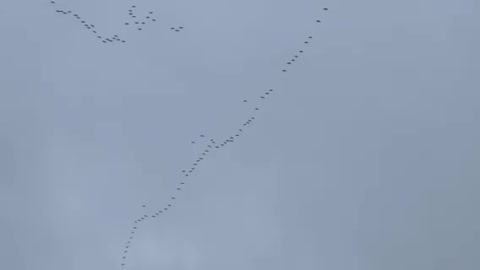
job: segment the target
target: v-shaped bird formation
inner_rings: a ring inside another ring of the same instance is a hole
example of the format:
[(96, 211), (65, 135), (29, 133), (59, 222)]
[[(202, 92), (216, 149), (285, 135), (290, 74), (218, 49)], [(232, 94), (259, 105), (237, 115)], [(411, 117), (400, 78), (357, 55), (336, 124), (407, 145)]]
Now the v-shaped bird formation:
[[(104, 43), (126, 43), (125, 39), (120, 37), (119, 34), (115, 34), (111, 35), (101, 34), (97, 27), (76, 13), (71, 10), (56, 9), (57, 14), (65, 15), (69, 16), (75, 20), (87, 30), (101, 42)], [(123, 26), (130, 30), (141, 31), (149, 24), (157, 22), (157, 20), (154, 16), (154, 11), (149, 11), (141, 15), (137, 11), (137, 5), (132, 5), (128, 11), (128, 17), (127, 21), (123, 23)], [(171, 26), (170, 29), (175, 32), (180, 32), (185, 28), (182, 26)], [(53, 5), (58, 6), (57, 1), (50, 1), (50, 4)]]
[[(195, 139), (190, 142), (193, 144), (201, 144), (203, 148), (198, 155), (190, 164), (179, 170), (180, 175), (177, 184), (170, 197), (166, 205), (151, 207), (144, 204), (142, 207), (144, 211), (150, 209), (143, 214), (138, 216), (133, 222), (129, 235), (122, 253), (122, 260), (121, 265), (125, 267), (127, 259), (127, 254), (132, 245), (136, 232), (138, 232), (140, 225), (148, 219), (155, 219), (161, 215), (165, 215), (173, 206), (175, 201), (186, 183), (191, 179), (193, 174), (208, 157), (209, 155), (224, 148), (240, 139), (244, 133), (248, 131), (256, 120), (262, 104), (271, 98), (276, 91), (270, 88), (264, 90), (256, 96), (251, 99), (243, 99), (242, 102), (249, 106), (250, 103), (261, 104), (249, 107), (248, 112), (243, 122), (239, 123), (235, 130), (228, 136), (220, 139), (210, 138), (202, 134), (198, 135)], [(307, 36), (302, 42), (301, 47), (286, 60), (283, 67), (279, 68), (279, 73), (283, 74), (300, 61), (306, 51), (307, 46), (314, 40), (313, 36)], [(323, 11), (328, 11), (328, 8), (323, 8)], [(320, 23), (320, 20), (316, 20), (315, 23)]]

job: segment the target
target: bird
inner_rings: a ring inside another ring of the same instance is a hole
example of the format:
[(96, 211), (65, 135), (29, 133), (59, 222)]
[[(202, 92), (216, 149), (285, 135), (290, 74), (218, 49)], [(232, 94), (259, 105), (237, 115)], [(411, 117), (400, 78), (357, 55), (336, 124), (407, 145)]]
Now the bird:
[(323, 10), (328, 10), (328, 8), (323, 8)]

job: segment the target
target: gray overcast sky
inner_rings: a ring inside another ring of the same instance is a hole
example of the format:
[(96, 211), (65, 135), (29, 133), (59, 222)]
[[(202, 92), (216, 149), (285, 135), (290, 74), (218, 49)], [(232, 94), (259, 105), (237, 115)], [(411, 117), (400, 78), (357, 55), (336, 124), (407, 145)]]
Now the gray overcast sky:
[[(480, 160), (479, 51), (479, 0), (332, 1), (295, 0), (192, 1), (58, 0), (55, 6), (47, 0), (3, 2), (0, 11), (0, 232), (0, 268), (12, 270), (142, 269), (203, 270), (294, 270), (405, 270), (480, 270), (479, 164)], [(185, 170), (203, 149), (199, 134), (221, 141), (254, 113), (256, 118), (238, 140), (209, 155), (190, 177), (181, 193), (175, 190)], [(164, 206), (173, 193), (178, 197), (168, 213), (142, 223), (129, 250), (126, 266), (119, 265), (134, 219)], [(72, 10), (93, 24), (104, 36), (118, 34), (128, 42), (103, 44), (70, 15), (56, 14), (55, 9)], [(135, 4), (139, 13), (154, 11), (158, 20), (135, 32), (124, 25), (130, 5)], [(306, 51), (285, 73), (281, 71), (299, 48)], [(275, 92), (264, 102), (257, 97), (271, 87)], [(170, 27), (184, 26), (181, 32), (170, 31)], [(308, 35), (314, 36), (309, 44), (302, 43)]]

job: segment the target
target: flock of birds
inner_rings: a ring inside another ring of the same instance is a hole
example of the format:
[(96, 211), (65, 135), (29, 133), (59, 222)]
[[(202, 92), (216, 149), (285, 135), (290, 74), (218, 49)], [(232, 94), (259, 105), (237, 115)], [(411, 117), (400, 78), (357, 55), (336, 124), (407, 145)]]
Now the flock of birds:
[[(97, 29), (95, 25), (88, 22), (77, 14), (70, 10), (55, 9), (57, 13), (71, 16), (77, 21), (86, 29), (92, 33), (100, 41), (104, 43), (110, 43), (117, 42), (124, 43), (127, 41), (116, 34), (110, 36), (101, 35)], [(156, 22), (157, 20), (154, 16), (154, 12), (150, 11), (147, 13), (141, 16), (136, 13), (136, 6), (132, 5), (128, 12), (129, 20), (123, 24), (124, 26), (132, 28), (133, 27), (138, 31), (142, 31), (147, 24)], [(182, 26), (173, 27), (173, 26), (169, 29), (175, 32), (180, 32), (185, 28)], [(56, 1), (49, 1), (53, 5), (57, 5)]]
[[(162, 206), (158, 207), (153, 211), (148, 214), (139, 215), (133, 222), (128, 240), (127, 241), (123, 250), (122, 261), (121, 265), (124, 266), (126, 265), (127, 254), (132, 245), (134, 238), (135, 232), (137, 232), (140, 224), (144, 222), (148, 219), (154, 219), (167, 213), (170, 208), (173, 207), (174, 203), (177, 198), (177, 194), (181, 192), (183, 187), (194, 172), (206, 158), (214, 152), (223, 148), (239, 139), (243, 133), (247, 131), (249, 127), (256, 120), (255, 113), (259, 111), (260, 107), (253, 107), (250, 114), (243, 123), (240, 123), (236, 130), (226, 137), (220, 140), (216, 140), (213, 138), (208, 138), (203, 134), (199, 135), (196, 139), (191, 141), (192, 144), (197, 144), (201, 143), (204, 147), (191, 164), (180, 170), (182, 176), (178, 182), (173, 193), (170, 197), (168, 203)], [(286, 62), (284, 67), (280, 72), (287, 72), (288, 68), (301, 59), (301, 55), (304, 53), (304, 49), (300, 49)], [(274, 89), (268, 89), (255, 98), (261, 101), (265, 101), (275, 93)], [(312, 41), (313, 36), (308, 36), (303, 42), (304, 47)], [(244, 98), (243, 102), (246, 103), (250, 101)], [(142, 208), (147, 208), (147, 205), (142, 205)], [(324, 11), (328, 11), (328, 8), (323, 8)], [(321, 22), (320, 20), (316, 20), (317, 24)]]
[[(139, 215), (134, 221), (127, 241), (123, 250), (121, 266), (126, 266), (127, 254), (132, 245), (135, 234), (138, 230), (140, 225), (148, 219), (156, 218), (163, 214), (166, 214), (173, 205), (179, 193), (197, 168), (205, 161), (208, 156), (234, 142), (240, 138), (244, 132), (246, 132), (256, 119), (255, 115), (260, 109), (260, 107), (253, 107), (249, 115), (242, 124), (241, 122), (236, 130), (226, 137), (221, 140), (216, 140), (213, 138), (208, 138), (203, 134), (199, 135), (196, 140), (191, 141), (192, 144), (198, 144), (202, 143), (204, 147), (192, 163), (185, 168), (180, 170), (182, 176), (178, 182), (172, 195), (171, 195), (167, 204), (156, 208), (152, 213)], [(117, 35), (108, 38), (104, 36), (99, 35), (94, 25), (88, 23), (79, 16), (71, 11), (66, 11), (58, 9), (56, 12), (66, 15), (71, 15), (79, 21), (87, 29), (97, 36), (103, 43), (114, 42), (120, 42), (125, 43), (126, 41)], [(134, 12), (136, 7), (134, 4), (128, 12), (131, 20), (123, 24), (126, 26), (135, 26), (140, 32), (143, 26), (150, 22), (157, 22), (153, 15), (154, 13), (151, 11), (145, 16), (141, 18)], [(289, 68), (301, 59), (304, 49), (300, 49), (295, 53), (285, 62), (284, 66), (280, 72), (287, 72)], [(262, 102), (268, 99), (275, 93), (274, 89), (268, 89), (263, 91), (260, 95), (255, 98), (259, 101)], [(312, 40), (314, 36), (307, 36), (303, 42), (303, 46), (307, 46)], [(182, 25), (178, 27), (170, 27), (171, 31), (179, 32), (184, 29)], [(143, 204), (141, 208), (147, 209), (147, 205)], [(250, 101), (244, 98), (243, 102), (247, 103)], [(324, 11), (328, 11), (328, 8), (323, 8)], [(322, 21), (317, 19), (316, 24)], [(57, 3), (54, 1), (49, 1), (53, 4)]]

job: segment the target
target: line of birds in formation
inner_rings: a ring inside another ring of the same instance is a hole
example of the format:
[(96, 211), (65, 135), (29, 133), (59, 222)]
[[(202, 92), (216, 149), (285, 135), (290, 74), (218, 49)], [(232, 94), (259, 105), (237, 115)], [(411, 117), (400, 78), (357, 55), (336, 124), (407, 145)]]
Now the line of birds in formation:
[[(75, 19), (94, 35), (98, 38), (97, 39), (104, 43), (118, 42), (125, 43), (127, 40), (120, 38), (118, 34), (113, 35), (109, 37), (104, 35), (99, 34), (98, 30), (97, 30), (95, 25), (89, 23), (84, 19), (83, 19), (77, 14), (70, 10), (55, 9), (57, 13), (65, 15), (71, 15)], [(155, 22), (158, 20), (153, 17), (154, 11), (149, 11), (144, 17), (140, 16), (135, 13), (136, 6), (132, 5), (128, 12), (129, 17), (130, 15), (130, 20), (124, 23), (124, 26), (135, 26), (138, 31), (142, 31), (144, 26), (149, 23)], [(176, 32), (182, 31), (185, 28), (182, 26), (173, 27), (173, 26), (169, 29)], [(54, 1), (49, 2), (54, 5), (57, 3)]]
[[(231, 143), (235, 142), (237, 138), (241, 136), (256, 119), (254, 113), (261, 109), (258, 107), (254, 107), (251, 115), (233, 132), (223, 140), (216, 141), (215, 139), (211, 138), (208, 139), (204, 134), (199, 135), (198, 139), (190, 142), (193, 144), (204, 143), (205, 147), (187, 169), (182, 169), (181, 172), (183, 176), (176, 187), (176, 193), (180, 192), (185, 184), (188, 177), (197, 169), (201, 162), (205, 161), (206, 157), (211, 154), (216, 150), (224, 147)], [(134, 220), (131, 232), (128, 240), (123, 251), (122, 259), (125, 260), (120, 264), (125, 267), (125, 261), (127, 258), (127, 254), (134, 238), (134, 234), (138, 230), (138, 226), (143, 222), (149, 218), (155, 218), (167, 212), (173, 205), (173, 202), (178, 198), (175, 196), (170, 196), (169, 202), (162, 207), (160, 207), (154, 212), (150, 214), (143, 214)], [(291, 66), (292, 64), (300, 59), (300, 55), (304, 53), (304, 50), (299, 50), (284, 64), (286, 65), (282, 72), (287, 72), (287, 66)], [(269, 98), (274, 93), (274, 89), (269, 89), (263, 92), (258, 98), (260, 102)], [(308, 45), (313, 38), (312, 36), (308, 36), (303, 43)], [(245, 98), (242, 102), (246, 103), (249, 101)], [(145, 208), (147, 207), (144, 203), (141, 208)], [(316, 20), (317, 24), (321, 22), (320, 20)], [(323, 8), (326, 12), (329, 8)]]

